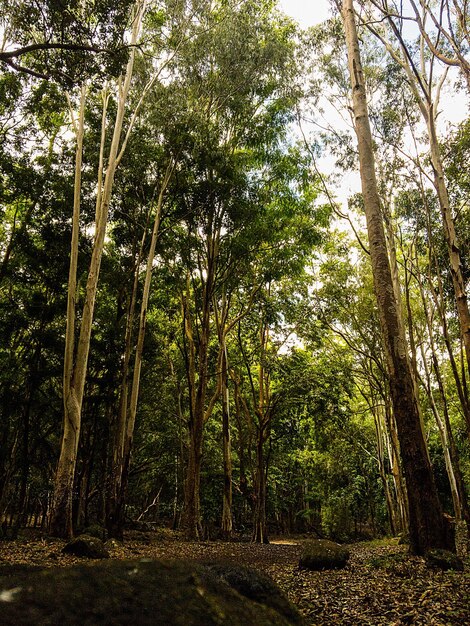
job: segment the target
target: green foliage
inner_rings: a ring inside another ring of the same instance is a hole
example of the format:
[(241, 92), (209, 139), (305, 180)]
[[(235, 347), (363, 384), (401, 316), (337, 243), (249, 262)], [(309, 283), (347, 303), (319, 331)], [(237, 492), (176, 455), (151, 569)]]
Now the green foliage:
[[(41, 48), (30, 50), (18, 57), (0, 59), (5, 64), (12, 69), (53, 80), (63, 85), (70, 86), (98, 73), (115, 75), (120, 73), (127, 58), (127, 51), (124, 41), (124, 32), (128, 24), (133, 0), (123, 0), (118, 3), (107, 0), (66, 1), (62, 0), (47, 0), (40, 2), (33, 2), (21, 0), (6, 0), (0, 10), (0, 23), (9, 41), (15, 44), (13, 50), (37, 45)], [(63, 49), (54, 48), (54, 44), (61, 45)]]
[[(387, 512), (378, 460), (382, 460), (385, 484), (394, 489), (386, 439), (377, 441), (377, 421), (390, 402), (369, 262), (361, 247), (333, 223), (331, 206), (321, 196), (312, 155), (319, 156), (318, 135), (312, 152), (296, 141), (291, 130), (306, 90), (315, 101), (327, 84), (339, 96), (348, 90), (340, 19), (332, 19), (324, 26), (303, 34), (267, 0), (230, 1), (149, 3), (124, 127), (156, 67), (165, 66), (141, 107), (116, 176), (96, 306), (74, 498), (74, 515), (83, 525), (103, 518), (102, 486), (110, 466), (122, 375), (124, 345), (133, 285), (137, 279), (136, 311), (141, 303), (143, 275), (157, 197), (169, 162), (175, 165), (164, 199), (152, 281), (137, 420), (128, 489), (127, 517), (177, 526), (182, 508), (191, 406), (189, 352), (185, 321), (191, 319), (195, 352), (195, 385), (201, 379), (203, 311), (208, 311), (206, 408), (217, 388), (220, 318), (225, 311), (235, 528), (248, 530), (256, 498), (256, 454), (262, 441), (269, 529), (282, 532), (315, 532), (342, 540), (386, 532)], [(101, 128), (103, 78), (111, 79), (107, 121), (113, 120), (117, 106), (112, 76), (120, 73), (128, 53), (123, 45), (132, 2), (84, 2), (5, 2), (0, 9), (0, 18), (13, 45), (58, 41), (107, 49), (98, 55), (76, 50), (35, 51), (21, 57), (22, 65), (53, 80), (44, 80), (6, 69), (0, 76), (0, 513), (18, 519), (26, 512), (44, 518), (59, 448), (62, 414), (61, 385), (75, 150), (64, 87), (88, 79), (77, 299), (82, 304), (91, 249)], [(397, 149), (416, 113), (403, 98), (401, 69), (384, 59), (367, 37), (367, 82), (374, 95), (372, 121), (376, 135), (381, 194), (388, 198), (399, 236), (398, 272), (407, 272), (412, 329), (426, 343), (425, 320), (415, 276), (418, 269), (437, 289), (440, 270), (452, 345), (458, 351), (451, 285), (436, 198), (429, 188), (422, 191)], [(223, 491), (222, 408), (219, 396), (205, 425), (201, 490), (203, 520), (207, 527), (220, 524)], [(467, 123), (447, 143), (447, 172), (464, 256), (468, 246)], [(453, 429), (467, 486), (470, 478), (469, 444), (447, 348), (437, 325), (435, 335)], [(448, 511), (452, 507), (442, 450), (428, 397), (422, 392), (423, 415), (439, 489)], [(340, 130), (322, 148), (330, 147), (345, 170), (357, 160), (349, 132)], [(306, 88), (304, 72), (316, 57), (324, 65)], [(362, 223), (363, 198), (351, 196), (348, 209)], [(112, 138), (107, 132), (105, 155)], [(445, 407), (436, 393), (438, 410)]]

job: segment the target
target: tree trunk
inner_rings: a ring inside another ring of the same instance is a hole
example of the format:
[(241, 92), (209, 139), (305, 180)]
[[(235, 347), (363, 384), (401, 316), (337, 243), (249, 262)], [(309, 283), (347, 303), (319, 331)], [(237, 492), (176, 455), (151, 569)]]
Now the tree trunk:
[(455, 296), (461, 335), (464, 345), (468, 370), (470, 373), (470, 315), (463, 274), (459, 243), (457, 239), (453, 217), (450, 207), (450, 202), (444, 175), (444, 171), (435, 124), (435, 118), (433, 109), (430, 104), (428, 107), (427, 122), (431, 156), (431, 161), (434, 173), (434, 184), (438, 197), (442, 217), (444, 233), (447, 245), (451, 273)]
[(227, 347), (224, 339), (220, 348), (222, 351), (221, 368), (222, 408), (222, 421), (223, 455), (224, 485), (223, 494), (223, 505), (221, 525), (222, 534), (225, 539), (229, 539), (233, 531), (232, 510), (232, 467), (231, 452), (230, 429), (229, 399), (228, 376), (228, 370)]
[(431, 372), (425, 360), (424, 349), (421, 342), (422, 357), (425, 369), (427, 393), (440, 435), (443, 451), (453, 502), (455, 516), (457, 521), (465, 519), (468, 525), (470, 517), (466, 491), (460, 467), (459, 455), (452, 432), (445, 389), (435, 348), (433, 332), (433, 316), (429, 309), (423, 282), (419, 276), (418, 258), (416, 257), (417, 274), (420, 293), (423, 306), (430, 345), (432, 365), (438, 385), (442, 403), (444, 419), (441, 417), (435, 401), (431, 383)]
[(399, 530), (403, 532), (408, 529), (409, 525), (408, 502), (408, 498), (406, 486), (400, 461), (400, 447), (397, 434), (395, 422), (393, 418), (392, 408), (390, 404), (390, 399), (386, 399), (385, 410), (385, 417), (388, 437), (387, 440), (387, 448), (394, 485), (400, 524)]
[(256, 451), (256, 465), (254, 485), (255, 489), (255, 499), (252, 541), (260, 543), (269, 543), (266, 519), (267, 475), (267, 462), (265, 458), (264, 449), (265, 442), (269, 439), (269, 431), (272, 415), (270, 377), (264, 366), (265, 357), (269, 340), (269, 327), (263, 319), (260, 328), (260, 350), (258, 404), (256, 411), (258, 422), (256, 429), (257, 438)]
[(257, 435), (256, 473), (255, 476), (255, 497), (253, 523), (253, 530), (252, 541), (265, 544), (269, 543), (266, 520), (266, 479), (264, 449), (264, 429), (259, 427)]
[(196, 381), (196, 345), (194, 337), (189, 303), (190, 289), (188, 276), (187, 287), (187, 293), (184, 298), (183, 310), (184, 314), (185, 336), (188, 348), (188, 356), (187, 367), (190, 395), (189, 439), (188, 462), (186, 470), (182, 524), (186, 536), (190, 539), (203, 539), (200, 515), (200, 476), (202, 457), (202, 444), (205, 421), (205, 402), (207, 381), (208, 351), (210, 328), (210, 301), (208, 294), (210, 274), (204, 286), (203, 295), (203, 308), (197, 348), (198, 360), (197, 372), (198, 376)]
[(106, 524), (109, 535), (122, 540), (124, 521), (124, 510), (128, 478), (127, 474), (129, 470), (139, 394), (141, 369), (146, 327), (146, 322), (153, 266), (161, 218), (164, 195), (169, 182), (173, 167), (168, 166), (159, 192), (146, 268), (140, 313), (139, 325), (129, 405), (128, 404), (128, 382), (132, 331), (138, 279), (138, 267), (137, 265), (130, 307), (129, 322), (126, 327), (126, 340), (124, 365), (119, 412), (116, 428), (115, 441), (112, 459), (112, 470), (108, 486), (109, 493), (107, 503)]
[[(200, 266), (199, 280), (202, 286), (201, 308), (197, 341), (194, 336), (191, 310), (189, 304), (189, 299), (191, 290), (190, 276), (188, 272), (186, 294), (183, 298), (184, 331), (187, 344), (187, 374), (190, 393), (189, 446), (188, 466), (185, 482), (185, 499), (182, 518), (182, 526), (187, 537), (191, 539), (201, 539), (200, 498), (200, 477), (202, 458), (202, 445), (205, 425), (211, 414), (221, 391), (219, 376), (216, 389), (206, 406), (208, 385), (209, 345), (211, 330), (211, 313), (219, 252), (220, 228), (214, 227), (214, 215), (210, 212), (208, 221), (205, 245), (205, 273)], [(220, 353), (217, 366), (220, 367)]]
[(190, 431), (188, 458), (188, 463), (184, 487), (184, 506), (182, 518), (182, 524), (185, 535), (188, 539), (201, 540), (203, 537), (200, 508), (200, 484), (202, 453), (202, 443), (203, 429), (199, 427)]
[(373, 404), (371, 407), (373, 413), (376, 431), (377, 449), (379, 472), (385, 496), (391, 533), (394, 537), (397, 533), (396, 513), (386, 471), (384, 443), (384, 437), (382, 419), (378, 409), (374, 409)]
[(394, 289), (382, 219), (380, 200), (377, 188), (372, 140), (353, 4), (353, 0), (343, 0), (342, 12), (348, 51), (348, 61), (351, 80), (355, 126), (358, 143), (362, 189), (366, 216), (374, 284), (387, 360), (390, 382), (390, 389), (400, 444), (402, 462), (408, 492), (409, 514), (410, 548), (415, 554), (423, 554), (431, 548), (455, 549), (454, 541), (440, 504), (421, 428), (418, 406), (413, 379), (407, 353), (405, 337), (401, 329), (397, 303)]
[(131, 40), (131, 51), (123, 83), (119, 82), (119, 90), (117, 111), (104, 184), (101, 187), (101, 169), (98, 174), (98, 182), (95, 237), (87, 280), (85, 298), (75, 359), (75, 314), (76, 280), (78, 245), (78, 219), (80, 207), (81, 179), (81, 160), (83, 133), (84, 101), (85, 97), (82, 90), (79, 124), (77, 130), (77, 149), (72, 244), (69, 279), (66, 342), (64, 365), (64, 428), (55, 482), (49, 529), (52, 535), (69, 538), (73, 535), (72, 518), (72, 495), (81, 422), (81, 413), (86, 377), (95, 304), (109, 208), (113, 188), (127, 97), (130, 88), (137, 40), (139, 35), (144, 5), (143, 1), (136, 1)]

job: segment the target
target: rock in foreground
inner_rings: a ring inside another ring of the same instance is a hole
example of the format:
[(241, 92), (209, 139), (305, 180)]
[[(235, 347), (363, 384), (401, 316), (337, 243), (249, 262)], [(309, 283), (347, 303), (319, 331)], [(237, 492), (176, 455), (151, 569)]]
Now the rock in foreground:
[(305, 543), (302, 552), (299, 563), (299, 567), (313, 570), (334, 569), (344, 567), (349, 559), (349, 551), (342, 546), (331, 541), (325, 540), (312, 540)]
[(303, 622), (297, 610), (286, 597), (282, 594), (277, 586), (269, 576), (250, 567), (240, 566), (236, 566), (229, 564), (210, 565), (210, 568), (216, 575), (220, 577), (236, 591), (243, 596), (249, 599), (267, 606), (273, 609), (285, 617), (290, 624), (302, 624)]
[[(302, 623), (294, 609), (292, 614), (277, 610), (276, 602), (264, 603), (262, 597), (258, 598), (250, 586), (252, 597), (243, 596), (243, 588), (238, 593), (224, 578), (211, 568), (179, 561), (144, 561), (111, 561), (93, 565), (82, 565), (13, 576), (3, 580), (0, 589), (0, 606), (1, 624), (5, 626), (54, 626), (58, 624), (77, 625), (137, 625), (214, 626), (219, 625), (242, 626), (253, 624), (260, 626), (283, 626)], [(263, 581), (259, 587), (266, 588)]]
[(63, 547), (63, 553), (72, 554), (76, 556), (97, 559), (109, 558), (109, 554), (102, 541), (102, 540), (96, 537), (83, 534), (73, 539)]

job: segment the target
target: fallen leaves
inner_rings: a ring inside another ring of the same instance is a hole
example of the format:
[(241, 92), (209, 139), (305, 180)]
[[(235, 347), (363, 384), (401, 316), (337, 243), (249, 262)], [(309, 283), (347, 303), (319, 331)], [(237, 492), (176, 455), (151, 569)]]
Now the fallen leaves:
[[(421, 558), (407, 555), (406, 548), (390, 541), (353, 544), (349, 546), (351, 554), (349, 563), (344, 569), (317, 571), (299, 570), (298, 563), (304, 539), (282, 539), (267, 545), (244, 543), (205, 542), (199, 543), (182, 541), (175, 535), (152, 533), (141, 535), (129, 533), (126, 542), (110, 550), (111, 558), (178, 558), (207, 563), (221, 561), (252, 566), (269, 574), (300, 610), (307, 624), (317, 626), (404, 626), (410, 624), (418, 626), (453, 626), (470, 624), (470, 563), (467, 558), (465, 572), (429, 570)], [(82, 560), (61, 552), (64, 543), (55, 539), (39, 538), (0, 543), (0, 577), (2, 564), (32, 564), (43, 567), (66, 566)]]

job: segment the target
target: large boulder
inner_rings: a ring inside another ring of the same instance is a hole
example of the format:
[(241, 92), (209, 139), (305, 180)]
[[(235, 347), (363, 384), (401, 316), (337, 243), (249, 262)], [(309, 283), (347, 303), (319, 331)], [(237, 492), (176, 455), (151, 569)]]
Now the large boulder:
[[(250, 597), (237, 591), (228, 581), (233, 575), (228, 573), (226, 581), (213, 568), (181, 561), (142, 561), (115, 561), (15, 574), (0, 581), (0, 621), (3, 626), (55, 626), (62, 623), (71, 626), (114, 625), (134, 625), (215, 626), (219, 625), (244, 626), (255, 624), (259, 626), (285, 626), (302, 623), (294, 608), (279, 608), (282, 604), (279, 600), (271, 601), (265, 598), (276, 594), (261, 593), (259, 597)], [(260, 589), (265, 589), (264, 577), (260, 577)]]
[(318, 540), (312, 540), (308, 541), (304, 544), (299, 563), (299, 567), (313, 570), (317, 570), (341, 568), (345, 566), (349, 558), (349, 551), (344, 547), (331, 541), (322, 539)]
[(73, 539), (65, 545), (62, 551), (68, 554), (72, 554), (76, 556), (97, 559), (109, 558), (109, 553), (105, 547), (101, 539), (91, 536), (82, 534)]

